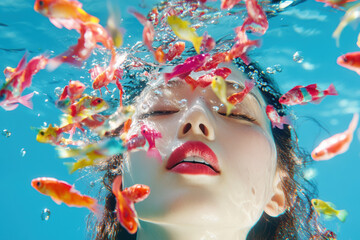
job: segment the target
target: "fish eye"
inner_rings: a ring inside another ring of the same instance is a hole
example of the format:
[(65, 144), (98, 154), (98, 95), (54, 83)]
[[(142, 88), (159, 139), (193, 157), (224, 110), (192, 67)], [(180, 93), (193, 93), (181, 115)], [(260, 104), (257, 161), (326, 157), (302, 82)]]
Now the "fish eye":
[(40, 187), (41, 185), (40, 181), (37, 181), (36, 184), (37, 187)]
[(45, 134), (45, 132), (43, 131), (38, 132), (40, 133), (40, 135), (44, 136)]
[(42, 7), (44, 4), (44, 2), (43, 1), (39, 1), (39, 5)]
[(348, 62), (348, 59), (345, 57), (343, 57), (343, 61), (346, 62)]
[(103, 101), (100, 99), (98, 99), (97, 102), (99, 104)]

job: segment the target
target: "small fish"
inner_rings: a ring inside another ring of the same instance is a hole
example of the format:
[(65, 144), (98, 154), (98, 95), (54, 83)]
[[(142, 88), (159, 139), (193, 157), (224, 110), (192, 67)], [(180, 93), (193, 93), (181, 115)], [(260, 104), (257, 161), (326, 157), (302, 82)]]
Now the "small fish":
[(60, 181), (54, 178), (46, 177), (42, 177), (31, 180), (31, 186), (41, 193), (45, 195), (50, 196), (54, 202), (61, 205), (62, 202), (71, 207), (85, 207), (89, 209), (93, 212), (98, 216), (100, 216), (100, 207), (97, 202), (97, 200), (88, 196), (80, 194), (74, 187), (64, 181)]
[(329, 6), (333, 8), (341, 10), (341, 7), (344, 7), (347, 3), (357, 1), (355, 0), (317, 0), (315, 1), (325, 3), (325, 7)]
[(201, 76), (196, 80), (189, 76), (185, 77), (185, 81), (191, 86), (192, 90), (195, 90), (198, 86), (202, 88), (204, 88), (208, 86), (212, 83), (213, 79), (215, 76), (219, 76), (225, 79), (230, 75), (231, 71), (229, 68), (223, 67), (225, 68), (220, 68), (216, 69), (210, 73)]
[(341, 66), (349, 69), (353, 71), (354, 71), (360, 75), (360, 52), (351, 52), (353, 53), (348, 53), (341, 56), (337, 58), (337, 64)]
[(126, 144), (125, 145), (128, 151), (130, 151), (139, 148), (144, 147), (146, 143), (146, 139), (143, 135), (139, 136), (136, 134), (134, 135), (133, 135), (126, 140)]
[(196, 52), (199, 54), (200, 52), (200, 48), (202, 41), (203, 37), (199, 37), (196, 33), (194, 28), (190, 27), (190, 22), (186, 21), (183, 20), (175, 15), (167, 17), (167, 21), (169, 25), (174, 32), (176, 36), (180, 39), (192, 42)]
[(68, 168), (70, 173), (74, 172), (79, 169), (84, 167), (93, 165), (98, 163), (102, 160), (106, 159), (114, 155), (120, 154), (125, 152), (126, 150), (123, 143), (120, 139), (114, 138), (109, 138), (98, 142), (85, 145), (78, 148), (72, 148), (68, 149), (62, 148), (57, 147), (56, 149), (58, 152), (60, 158), (68, 158), (75, 157), (80, 159), (76, 162), (70, 163), (64, 163)]
[(166, 61), (166, 55), (162, 49), (162, 46), (159, 46), (154, 53), (154, 57), (157, 62), (161, 63), (165, 63)]
[(228, 97), (227, 100), (229, 102), (234, 105), (235, 105), (243, 101), (243, 100), (246, 96), (253, 88), (255, 85), (255, 80), (249, 81), (250, 80), (245, 80), (245, 87), (241, 92), (235, 93)]
[(184, 63), (176, 66), (171, 73), (164, 73), (165, 82), (167, 83), (169, 80), (175, 77), (178, 77), (182, 79), (191, 74), (191, 72), (201, 67), (206, 62), (210, 55), (208, 54), (201, 54), (199, 55), (193, 56), (186, 59)]
[[(236, 58), (240, 57), (244, 62), (247, 66), (250, 62), (250, 61), (247, 56), (247, 52), (252, 48), (256, 46), (256, 47), (260, 47), (260, 40), (248, 40), (248, 39), (245, 33), (241, 34), (242, 38), (237, 37), (237, 40), (230, 50), (228, 52), (225, 58), (225, 61), (229, 62)], [(237, 35), (239, 36), (239, 32)]]
[(82, 96), (83, 93), (86, 87), (85, 86), (82, 82), (78, 81), (70, 81), (68, 85), (64, 87), (63, 91), (59, 98), (59, 101), (66, 99), (67, 97), (70, 99), (71, 103), (73, 103)]
[(56, 27), (60, 28), (64, 27), (70, 30), (75, 29), (79, 31), (81, 23), (90, 22), (99, 23), (99, 19), (85, 12), (82, 8), (82, 4), (75, 0), (36, 0), (34, 6), (34, 10), (45, 16), (49, 18), (50, 22), (54, 24)]
[(276, 127), (280, 129), (283, 129), (283, 125), (285, 124), (290, 125), (291, 123), (290, 119), (286, 116), (280, 116), (276, 110), (272, 105), (267, 105), (266, 109), (266, 113), (268, 117), (272, 124), (273, 129), (274, 128)]
[(145, 138), (148, 143), (149, 146), (147, 152), (147, 156), (153, 158), (157, 159), (160, 163), (161, 161), (161, 156), (158, 150), (155, 145), (155, 142), (157, 138), (161, 138), (162, 136), (160, 132), (156, 132), (155, 130), (150, 128), (146, 125), (145, 124), (141, 126), (141, 135)]
[(152, 46), (153, 41), (155, 36), (155, 32), (154, 27), (150, 21), (143, 15), (133, 9), (132, 10), (130, 7), (129, 12), (134, 15), (137, 19), (144, 27), (143, 34), (142, 34), (144, 45), (152, 52), (154, 52), (154, 50)]
[(206, 52), (210, 52), (216, 45), (216, 43), (214, 39), (209, 35), (208, 34), (206, 31), (203, 36), (201, 47), (202, 50)]
[(320, 216), (320, 214), (323, 214), (326, 219), (330, 219), (336, 216), (339, 220), (343, 222), (345, 221), (348, 214), (349, 213), (345, 210), (336, 210), (334, 205), (330, 202), (326, 202), (322, 200), (318, 199), (312, 199), (311, 201), (312, 205)]
[(228, 53), (226, 52), (219, 52), (221, 53), (217, 53), (212, 56), (211, 57), (204, 65), (195, 70), (195, 72), (203, 71), (207, 71), (216, 68), (220, 63), (224, 62)]
[(246, 19), (244, 21), (241, 27), (240, 31), (246, 32), (248, 30), (264, 35), (268, 28), (268, 21), (265, 13), (262, 8), (259, 4), (257, 0), (245, 0), (248, 15)]
[(37, 136), (36, 135), (36, 140), (41, 143), (50, 143), (56, 145), (60, 145), (62, 142), (63, 137), (62, 139), (63, 130), (61, 128), (54, 126), (53, 128), (52, 124), (48, 124), (50, 125), (46, 128), (43, 128), (39, 130)]
[(65, 125), (73, 123), (78, 123), (87, 118), (98, 113), (100, 113), (108, 109), (109, 105), (102, 99), (98, 97), (88, 96), (84, 96), (77, 102), (69, 106), (62, 109), (60, 109), (66, 113), (62, 120), (63, 120), (63, 125)]
[(34, 93), (32, 93), (22, 96), (23, 90), (31, 86), (32, 82), (32, 77), (40, 70), (45, 68), (48, 60), (45, 56), (41, 55), (33, 58), (26, 64), (26, 54), (25, 54), (15, 69), (7, 67), (4, 71), (6, 77), (6, 81), (0, 89), (0, 106), (8, 111), (16, 109), (19, 103), (31, 109), (32, 109), (33, 105), (30, 99), (31, 99)]
[(181, 55), (185, 48), (185, 42), (179, 41), (181, 42), (177, 42), (172, 46), (171, 46), (169, 50), (166, 54), (166, 57), (167, 61), (171, 61), (176, 57)]
[(330, 95), (338, 95), (338, 94), (333, 84), (330, 85), (327, 90), (322, 91), (318, 88), (317, 84), (312, 84), (304, 87), (300, 85), (296, 86), (280, 97), (279, 102), (279, 103), (287, 105), (295, 105), (299, 104), (303, 105), (309, 103), (307, 102), (315, 103), (317, 104), (321, 102), (325, 96)]
[(121, 23), (120, 10), (120, 9), (117, 2), (115, 1), (107, 1), (107, 6), (109, 14), (109, 15), (106, 28), (112, 39), (115, 47), (120, 47), (123, 43), (123, 33), (126, 31), (118, 25)]
[(343, 153), (347, 151), (352, 141), (354, 132), (355, 132), (358, 123), (359, 117), (357, 113), (355, 113), (352, 120), (349, 125), (349, 128), (344, 132), (336, 134), (327, 139), (323, 140), (312, 152), (311, 155), (313, 159), (317, 161), (322, 160), (328, 160), (334, 157), (339, 154)]
[(336, 45), (339, 46), (339, 39), (342, 32), (345, 27), (351, 22), (358, 20), (360, 17), (360, 3), (357, 3), (357, 4), (349, 8), (346, 12), (344, 16), (338, 26), (333, 33), (332, 36), (336, 41)]
[(116, 208), (117, 218), (121, 225), (131, 234), (133, 234), (137, 232), (138, 225), (138, 221), (136, 211), (133, 204), (145, 200), (149, 196), (150, 192), (150, 187), (140, 184), (136, 184), (121, 191), (122, 180), (122, 176), (118, 176), (114, 179), (112, 187), (112, 191), (116, 198)]
[(235, 6), (235, 5), (241, 1), (242, 0), (221, 0), (221, 9), (225, 9), (229, 10)]
[(226, 93), (227, 95), (226, 87), (226, 83), (224, 79), (220, 76), (215, 76), (212, 81), (211, 86), (214, 92), (220, 100), (226, 107), (227, 111), (226, 110), (226, 115), (228, 115), (230, 114), (232, 109), (234, 106), (234, 105), (227, 101)]

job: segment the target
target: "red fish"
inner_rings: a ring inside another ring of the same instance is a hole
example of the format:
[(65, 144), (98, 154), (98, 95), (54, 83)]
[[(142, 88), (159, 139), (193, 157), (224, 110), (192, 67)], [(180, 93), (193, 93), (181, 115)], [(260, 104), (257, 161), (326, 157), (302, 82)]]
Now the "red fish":
[(242, 0), (221, 0), (221, 9), (228, 9), (228, 10), (232, 8), (238, 3)]
[(122, 180), (122, 176), (118, 176), (114, 179), (112, 187), (112, 191), (116, 198), (116, 208), (117, 218), (121, 225), (131, 234), (137, 233), (138, 223), (137, 216), (134, 204), (135, 203), (145, 200), (149, 196), (150, 192), (150, 188), (148, 186), (139, 184), (134, 185), (123, 190), (121, 190)]
[(4, 84), (0, 89), (0, 106), (8, 111), (13, 110), (18, 107), (18, 102), (31, 109), (33, 105), (30, 99), (33, 95), (33, 93), (23, 96), (21, 96), (24, 90), (25, 89), (31, 86), (32, 81), (32, 77), (40, 70), (45, 68), (48, 60), (45, 56), (41, 55), (33, 58), (26, 64), (26, 54), (25, 54), (15, 69), (9, 67), (5, 69), (6, 82)]
[(204, 65), (195, 70), (195, 72), (202, 71), (207, 71), (217, 67), (220, 63), (224, 62), (228, 53), (226, 52), (219, 52), (221, 53), (217, 53), (212, 56), (211, 57)]
[(266, 113), (272, 124), (273, 129), (274, 128), (276, 127), (280, 129), (283, 129), (283, 125), (285, 124), (290, 125), (291, 123), (290, 119), (286, 116), (280, 116), (276, 110), (272, 105), (267, 105), (266, 109)]
[(99, 19), (85, 12), (82, 8), (82, 4), (75, 0), (36, 0), (34, 6), (34, 10), (45, 16), (49, 18), (49, 19), (56, 27), (60, 28), (64, 27), (70, 30), (75, 29), (79, 31), (81, 27), (81, 23), (90, 22), (99, 23)]
[(355, 2), (357, 0), (317, 0), (315, 1), (325, 3), (325, 7), (328, 6), (329, 6), (336, 9), (341, 9), (341, 7), (344, 7), (347, 3), (351, 2)]
[(351, 52), (353, 53), (348, 53), (341, 56), (337, 58), (337, 63), (341, 66), (349, 69), (356, 72), (356, 73), (360, 74), (360, 52)]
[(268, 23), (267, 18), (265, 13), (261, 7), (258, 3), (257, 0), (245, 0), (248, 15), (246, 19), (244, 21), (241, 27), (241, 31), (246, 32), (244, 31), (250, 30), (254, 32), (259, 33), (262, 35), (267, 31), (268, 27)]
[(176, 42), (169, 50), (166, 55), (166, 57), (167, 61), (171, 61), (176, 57), (181, 55), (185, 48), (185, 42), (179, 41), (181, 42)]
[(141, 135), (144, 136), (147, 141), (149, 145), (147, 153), (147, 156), (150, 157), (157, 159), (160, 163), (161, 161), (161, 156), (158, 150), (155, 145), (155, 141), (157, 138), (161, 138), (162, 136), (160, 132), (156, 132), (154, 129), (150, 129), (148, 126), (144, 125), (142, 125), (141, 128)]
[(54, 178), (44, 177), (40, 177), (42, 178), (37, 178), (32, 180), (31, 184), (33, 188), (34, 188), (41, 193), (45, 195), (49, 196), (58, 204), (64, 203), (71, 207), (85, 207), (89, 209), (93, 212), (98, 216), (100, 215), (100, 207), (95, 199), (88, 196), (82, 195), (69, 184), (63, 181), (60, 181)]
[(198, 86), (202, 88), (204, 88), (210, 85), (212, 82), (215, 76), (219, 76), (225, 79), (231, 74), (231, 70), (228, 68), (224, 67), (224, 68), (215, 69), (215, 70), (208, 74), (201, 76), (196, 80), (189, 76), (185, 77), (185, 81), (191, 86), (192, 90), (195, 90)]
[(228, 97), (227, 100), (229, 102), (234, 105), (241, 102), (245, 97), (253, 88), (255, 85), (255, 80), (251, 81), (247, 80), (245, 80), (245, 87), (241, 92), (235, 93)]
[(178, 77), (183, 79), (187, 76), (193, 71), (199, 68), (204, 65), (205, 61), (206, 62), (210, 55), (208, 54), (201, 54), (191, 57), (187, 58), (183, 64), (180, 64), (175, 67), (171, 73), (164, 73), (165, 82), (167, 83), (169, 80), (175, 77)]
[(236, 58), (240, 57), (244, 62), (247, 66), (250, 62), (250, 61), (247, 56), (247, 52), (252, 48), (255, 46), (260, 48), (260, 40), (249, 40), (244, 32), (236, 30), (237, 32), (237, 40), (226, 56), (225, 61), (230, 61)]
[(322, 160), (328, 160), (334, 157), (339, 154), (343, 153), (347, 151), (352, 141), (354, 132), (355, 132), (358, 123), (359, 117), (357, 113), (355, 113), (351, 122), (350, 123), (349, 128), (344, 132), (336, 134), (327, 139), (323, 140), (312, 152), (311, 155), (313, 159), (317, 161)]
[(74, 103), (76, 99), (80, 98), (82, 95), (86, 87), (85, 86), (82, 82), (78, 81), (70, 81), (68, 85), (64, 87), (63, 91), (59, 98), (59, 100), (63, 100), (69, 97), (71, 101), (71, 103)]
[(317, 84), (312, 84), (305, 87), (301, 86), (296, 86), (280, 97), (279, 102), (279, 103), (287, 105), (295, 105), (299, 104), (303, 105), (308, 103), (309, 102), (316, 103), (316, 104), (320, 103), (325, 96), (330, 95), (338, 95), (338, 94), (333, 84), (330, 85), (328, 89), (322, 91), (318, 88)]

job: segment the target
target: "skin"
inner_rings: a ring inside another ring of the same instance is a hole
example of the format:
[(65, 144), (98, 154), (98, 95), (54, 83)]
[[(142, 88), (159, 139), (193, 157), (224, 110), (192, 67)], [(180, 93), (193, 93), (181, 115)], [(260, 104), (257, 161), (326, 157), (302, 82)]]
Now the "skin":
[[(210, 86), (191, 91), (191, 87), (182, 80), (174, 78), (165, 86), (161, 73), (158, 83), (144, 91), (139, 101), (130, 130), (129, 136), (140, 131), (141, 122), (162, 133), (162, 138), (155, 142), (163, 161), (160, 165), (157, 160), (147, 158), (145, 150), (134, 151), (129, 153), (124, 171), (124, 187), (130, 186), (136, 183), (148, 185), (151, 189), (151, 193), (146, 201), (142, 202), (135, 206), (139, 217), (140, 225), (137, 238), (141, 240), (148, 239), (245, 239), (249, 231), (261, 216), (264, 211), (274, 217), (284, 212), (284, 195), (280, 186), (280, 175), (276, 167), (276, 147), (272, 136), (270, 123), (265, 112), (265, 103), (256, 87), (247, 95), (244, 100), (233, 108), (232, 113), (243, 116), (238, 119), (231, 115), (226, 116), (226, 109), (213, 91)], [(188, 141), (201, 141), (210, 147), (216, 154), (219, 162), (221, 173), (215, 176), (182, 174), (167, 171), (165, 166), (170, 155), (176, 148)], [(228, 84), (228, 96), (243, 89), (245, 79), (242, 74), (232, 66), (226, 65), (232, 69), (232, 74), (227, 78)], [(147, 115), (150, 111), (175, 111), (166, 114)], [(204, 73), (194, 73), (190, 76), (196, 79)], [(235, 81), (241, 86), (238, 90), (232, 87)], [(218, 112), (213, 110), (215, 106), (220, 106)], [(191, 123), (191, 128), (186, 130), (185, 126)]]

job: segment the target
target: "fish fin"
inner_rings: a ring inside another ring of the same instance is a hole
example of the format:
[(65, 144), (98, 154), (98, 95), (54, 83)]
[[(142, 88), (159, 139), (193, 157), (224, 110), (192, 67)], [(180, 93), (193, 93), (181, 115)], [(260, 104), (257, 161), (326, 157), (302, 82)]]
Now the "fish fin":
[(62, 201), (56, 198), (51, 196), (52, 200), (59, 205), (63, 202)]
[(200, 37), (195, 37), (192, 42), (194, 46), (195, 50), (197, 53), (198, 55), (200, 52), (200, 48), (202, 41), (203, 37), (202, 36)]
[(331, 83), (327, 90), (325, 90), (325, 94), (328, 95), (338, 95), (337, 91), (336, 90), (334, 85), (332, 84)]
[(166, 82), (166, 85), (171, 78), (172, 78), (172, 74), (170, 73), (164, 73), (165, 84)]
[(7, 111), (11, 111), (17, 108), (18, 106), (18, 104), (10, 104), (6, 105), (1, 105), (1, 107)]
[(147, 157), (151, 158), (155, 158), (160, 164), (162, 161), (162, 159), (160, 154), (158, 150), (159, 149), (153, 148), (152, 148), (148, 150), (147, 153)]
[(348, 215), (348, 212), (345, 210), (338, 210), (336, 214), (336, 216), (341, 222), (345, 222), (346, 219)]
[(28, 94), (19, 98), (19, 103), (20, 103), (25, 106), (31, 109), (33, 109), (33, 104), (31, 100), (31, 99), (34, 94), (35, 93), (31, 93), (29, 94)]
[(49, 71), (54, 71), (56, 69), (64, 62), (62, 58), (60, 57), (56, 57), (49, 59), (47, 67), (48, 72)]
[(277, 127), (277, 128), (281, 129), (285, 128), (283, 126), (283, 123), (273, 123), (273, 128)]
[(289, 116), (282, 116), (281, 119), (281, 121), (283, 124), (292, 125), (292, 122)]
[(69, 174), (71, 174), (75, 172), (76, 170), (74, 166), (74, 162), (64, 162), (63, 164), (67, 167)]
[(311, 101), (312, 103), (317, 104), (321, 103), (321, 102), (323, 99), (323, 97), (321, 97), (315, 100)]

